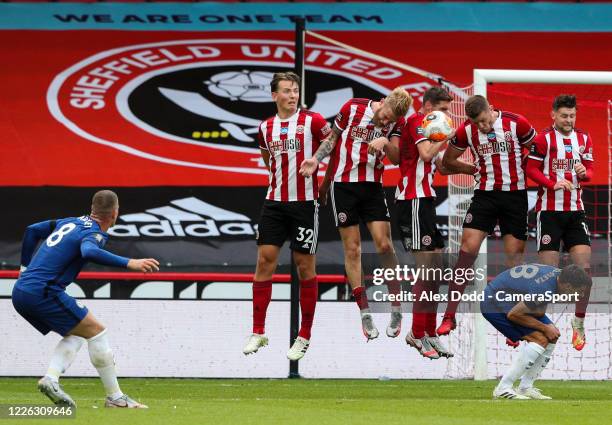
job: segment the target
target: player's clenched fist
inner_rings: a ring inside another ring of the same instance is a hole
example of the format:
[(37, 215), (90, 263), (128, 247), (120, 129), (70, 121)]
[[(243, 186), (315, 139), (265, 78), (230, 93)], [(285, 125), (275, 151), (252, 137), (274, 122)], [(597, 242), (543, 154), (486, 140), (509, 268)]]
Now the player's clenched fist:
[(319, 165), (319, 161), (315, 158), (309, 158), (311, 159), (306, 159), (302, 161), (299, 172), (302, 176), (307, 177), (311, 177), (317, 170)]
[(144, 273), (151, 272), (159, 270), (159, 263), (156, 259), (149, 258), (145, 259), (130, 259), (127, 266), (129, 270), (144, 272)]

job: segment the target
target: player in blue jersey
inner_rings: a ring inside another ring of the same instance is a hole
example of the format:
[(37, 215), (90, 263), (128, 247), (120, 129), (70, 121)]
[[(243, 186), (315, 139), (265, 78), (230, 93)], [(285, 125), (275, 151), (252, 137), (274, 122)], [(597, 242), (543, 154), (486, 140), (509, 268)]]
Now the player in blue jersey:
[[(117, 379), (113, 354), (108, 341), (106, 329), (86, 308), (65, 292), (66, 286), (73, 282), (83, 266), (89, 261), (104, 265), (127, 268), (134, 271), (147, 272), (158, 271), (159, 262), (154, 259), (130, 259), (115, 255), (102, 249), (108, 238), (107, 230), (115, 224), (119, 207), (117, 195), (110, 190), (101, 190), (93, 196), (90, 215), (77, 218), (67, 218), (40, 222), (28, 226), (23, 241), (21, 259), (22, 263), (21, 272), (12, 292), (12, 302), (17, 312), (44, 335), (53, 330), (63, 337), (54, 351), (47, 373), (38, 383), (38, 388), (56, 404), (75, 406), (75, 401), (59, 386), (59, 377), (70, 365), (86, 338), (91, 362), (98, 371), (107, 395), (105, 402), (106, 407), (147, 408), (121, 392)], [(40, 241), (40, 248), (35, 251)]]
[[(501, 273), (485, 288), (483, 300), (480, 305), (483, 316), (501, 333), (513, 342), (525, 341), (510, 368), (503, 376), (493, 393), (493, 398), (522, 399), (550, 399), (533, 386), (534, 382), (545, 368), (551, 357), (560, 333), (554, 324), (545, 314), (547, 306), (550, 302), (577, 302), (583, 295), (592, 282), (584, 269), (576, 265), (569, 265), (562, 269), (540, 264), (527, 264), (514, 267)], [(513, 383), (520, 378), (520, 383), (517, 389), (513, 389)]]

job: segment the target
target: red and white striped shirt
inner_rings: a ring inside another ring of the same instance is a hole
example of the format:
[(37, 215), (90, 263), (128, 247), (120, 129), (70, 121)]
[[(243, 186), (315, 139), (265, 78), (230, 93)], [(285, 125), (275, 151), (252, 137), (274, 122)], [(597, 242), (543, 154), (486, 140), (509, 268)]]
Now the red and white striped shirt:
[(396, 200), (411, 200), (417, 198), (436, 197), (432, 184), (436, 168), (434, 163), (435, 158), (431, 161), (423, 161), (420, 156), (417, 145), (427, 139), (422, 136), (422, 129), (421, 125), (425, 115), (420, 112), (416, 112), (406, 119), (402, 118), (392, 131), (391, 136), (400, 136), (399, 151), (400, 156), (399, 163), (401, 174), (397, 187), (395, 197)]
[(553, 128), (548, 128), (538, 135), (535, 139), (529, 155), (530, 160), (540, 161), (540, 169), (546, 178), (555, 183), (560, 180), (565, 179), (571, 182), (574, 186), (574, 190), (570, 191), (550, 189), (542, 186), (538, 187), (538, 198), (535, 207), (536, 211), (579, 211), (584, 209), (581, 197), (582, 191), (578, 177), (574, 169), (574, 164), (586, 161), (593, 161), (593, 148), (590, 136), (581, 130), (576, 129), (567, 137)]
[(536, 135), (535, 129), (523, 116), (505, 111), (497, 111), (499, 115), (493, 125), (492, 131), (486, 135), (479, 131), (477, 126), (473, 124), (468, 120), (457, 129), (456, 135), (451, 142), (451, 146), (462, 151), (469, 147), (476, 159), (475, 189), (490, 191), (494, 190), (511, 191), (526, 189), (524, 168), (525, 162), (522, 153), (522, 147), (531, 141)]
[(336, 144), (332, 165), (334, 172), (334, 182), (382, 182), (382, 177), (384, 170), (383, 158), (386, 156), (382, 153), (375, 155), (368, 153), (368, 143), (379, 137), (389, 137), (393, 127), (391, 123), (383, 127), (376, 127), (372, 120), (374, 113), (371, 107), (372, 100), (360, 98), (353, 98), (344, 104), (335, 119), (335, 125), (341, 132), (340, 139)]
[(327, 137), (331, 131), (329, 124), (320, 114), (306, 110), (299, 109), (294, 115), (286, 119), (281, 119), (276, 115), (262, 122), (259, 127), (258, 137), (259, 147), (266, 150), (270, 153), (270, 161), (269, 188), (266, 196), (267, 200), (287, 202), (316, 200), (318, 196), (318, 184), (316, 176), (305, 178), (299, 174), (299, 168), (302, 161), (306, 158), (311, 158), (318, 148), (321, 141)]

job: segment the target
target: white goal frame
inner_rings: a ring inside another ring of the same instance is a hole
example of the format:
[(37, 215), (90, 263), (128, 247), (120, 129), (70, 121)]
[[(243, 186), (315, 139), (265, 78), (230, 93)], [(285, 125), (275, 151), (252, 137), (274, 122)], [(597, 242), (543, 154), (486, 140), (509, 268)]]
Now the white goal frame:
[[(554, 84), (587, 84), (612, 85), (612, 72), (605, 71), (539, 70), (480, 69), (474, 69), (473, 73), (474, 91), (475, 95), (487, 96), (487, 84), (496, 82), (505, 83), (531, 83)], [(474, 338), (473, 342), (474, 356), (474, 380), (488, 380), (487, 367), (487, 331), (485, 319), (479, 314), (474, 314)], [(609, 191), (612, 184), (612, 177), (609, 173)], [(608, 158), (609, 165), (612, 158)]]

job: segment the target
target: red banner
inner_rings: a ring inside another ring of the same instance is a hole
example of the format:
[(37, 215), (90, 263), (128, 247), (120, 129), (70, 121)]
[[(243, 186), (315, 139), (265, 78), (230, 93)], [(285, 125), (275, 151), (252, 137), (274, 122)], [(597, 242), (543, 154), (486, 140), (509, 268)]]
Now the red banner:
[[(293, 34), (289, 32), (190, 33), (182, 32), (77, 31), (2, 31), (3, 41), (0, 50), (4, 64), (0, 69), (0, 128), (2, 141), (0, 185), (25, 186), (52, 185), (77, 186), (267, 185), (267, 175), (254, 140), (258, 122), (275, 112), (269, 97), (269, 81), (272, 72), (293, 67)], [(325, 32), (329, 36), (377, 54), (436, 73), (461, 86), (471, 84), (473, 68), (612, 70), (612, 56), (602, 54), (612, 43), (612, 34), (485, 33), (461, 33)], [(306, 104), (330, 120), (349, 97), (382, 97), (388, 89), (404, 84), (415, 98), (435, 82), (374, 59), (307, 39), (306, 61), (307, 75)], [(595, 143), (596, 170), (594, 183), (607, 185), (607, 99), (612, 97), (609, 87), (584, 87), (579, 92), (578, 126), (590, 132)], [(549, 111), (552, 98), (561, 91), (578, 89), (560, 86), (529, 88), (519, 85), (491, 86), (489, 96), (495, 106), (525, 115), (539, 129), (550, 125)], [(387, 170), (384, 183), (394, 185), (398, 177), (396, 169)]]

